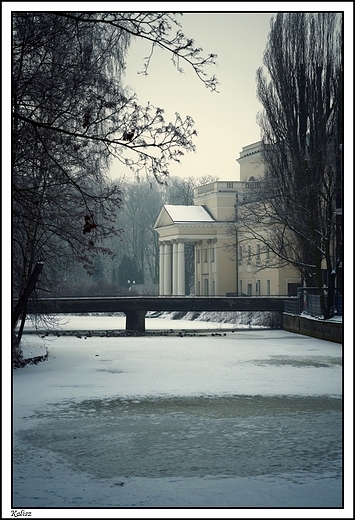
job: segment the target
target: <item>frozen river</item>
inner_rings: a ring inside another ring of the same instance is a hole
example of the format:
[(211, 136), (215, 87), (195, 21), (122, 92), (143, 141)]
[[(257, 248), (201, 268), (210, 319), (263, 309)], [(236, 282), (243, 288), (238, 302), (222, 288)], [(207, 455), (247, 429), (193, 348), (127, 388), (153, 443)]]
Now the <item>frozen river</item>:
[[(39, 348), (48, 347), (49, 360), (14, 372), (14, 483), (13, 506), (17, 508), (50, 507), (216, 508), (275, 508), (280, 507), (339, 508), (342, 504), (342, 345), (277, 330), (227, 332), (218, 337), (207, 332), (191, 337), (59, 337), (46, 337)], [(38, 338), (26, 336), (27, 352), (38, 353)], [(173, 322), (175, 328), (192, 328), (195, 324)]]

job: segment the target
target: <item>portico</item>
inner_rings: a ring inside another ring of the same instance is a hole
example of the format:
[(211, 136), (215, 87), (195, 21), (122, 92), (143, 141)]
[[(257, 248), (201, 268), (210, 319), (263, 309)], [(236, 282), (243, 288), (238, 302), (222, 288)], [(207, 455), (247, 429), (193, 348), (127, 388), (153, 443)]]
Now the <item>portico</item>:
[(202, 295), (206, 296), (218, 294), (217, 290), (217, 261), (218, 255), (215, 250), (217, 238), (208, 238), (203, 240), (180, 239), (164, 240), (160, 242), (159, 284), (160, 288), (159, 294), (162, 296), (181, 296), (185, 295), (185, 243), (191, 241), (194, 245), (195, 287), (196, 295)]
[[(216, 235), (215, 221), (205, 208), (201, 206), (176, 206), (164, 205), (155, 224), (155, 228), (159, 235), (160, 252), (159, 265), (159, 294), (162, 296), (181, 296), (185, 295), (185, 244), (189, 242), (194, 243), (195, 249), (195, 266), (197, 257), (201, 257), (201, 245), (203, 241), (208, 240), (212, 243), (216, 242), (215, 233)], [(199, 270), (195, 268), (195, 287), (200, 282), (196, 278)], [(203, 275), (211, 276), (208, 272)], [(210, 259), (214, 258), (211, 254)]]

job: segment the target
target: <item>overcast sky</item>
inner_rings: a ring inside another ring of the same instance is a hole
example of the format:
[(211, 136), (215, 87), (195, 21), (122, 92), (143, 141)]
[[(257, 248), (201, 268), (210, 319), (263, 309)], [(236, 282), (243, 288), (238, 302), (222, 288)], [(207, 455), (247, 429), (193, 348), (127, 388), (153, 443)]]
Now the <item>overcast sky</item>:
[[(256, 122), (256, 114), (262, 108), (256, 97), (256, 69), (261, 66), (271, 18), (274, 13), (248, 12), (185, 12), (179, 19), (185, 35), (194, 39), (197, 46), (203, 48), (204, 54), (217, 53), (217, 66), (211, 66), (205, 71), (210, 75), (215, 74), (220, 82), (219, 93), (211, 93), (188, 66), (183, 65), (184, 74), (180, 74), (174, 67), (169, 53), (157, 50), (153, 56), (147, 77), (136, 73), (142, 69), (144, 57), (150, 53), (149, 43), (137, 39), (132, 42), (128, 56), (125, 83), (131, 86), (136, 92), (141, 104), (145, 105), (149, 101), (154, 105), (165, 109), (165, 118), (172, 122), (176, 111), (183, 117), (190, 115), (194, 120), (198, 136), (195, 141), (197, 148), (196, 153), (191, 152), (182, 157), (181, 164), (173, 164), (169, 173), (183, 177), (209, 175), (216, 175), (223, 179), (239, 179), (239, 166), (236, 160), (242, 147), (260, 140), (260, 129)], [(112, 175), (122, 174), (122, 167), (118, 164), (112, 168)]]
[[(170, 54), (157, 49), (151, 62), (148, 77), (136, 73), (142, 69), (144, 59), (150, 51), (149, 44), (138, 39), (132, 41), (127, 60), (127, 69), (124, 82), (136, 91), (140, 104), (144, 105), (149, 101), (154, 105), (164, 109), (166, 120), (173, 121), (176, 111), (183, 117), (189, 115), (194, 119), (198, 137), (194, 140), (198, 151), (185, 154), (181, 159), (181, 164), (173, 163), (169, 173), (183, 177), (215, 175), (224, 180), (239, 180), (239, 165), (237, 161), (242, 148), (260, 139), (260, 129), (256, 121), (257, 114), (262, 108), (256, 97), (256, 70), (261, 66), (268, 36), (271, 17), (280, 11), (318, 11), (320, 4), (325, 11), (345, 11), (345, 44), (350, 43), (345, 54), (345, 88), (349, 95), (345, 116), (350, 119), (345, 137), (345, 154), (352, 148), (352, 100), (353, 2), (267, 2), (207, 2), (203, 3), (191, 2), (100, 2), (100, 10), (107, 11), (118, 8), (124, 11), (152, 10), (185, 13), (179, 18), (184, 33), (195, 40), (196, 46), (201, 47), (206, 55), (210, 53), (217, 54), (217, 67), (210, 66), (207, 71), (211, 75), (215, 74), (219, 80), (219, 93), (211, 93), (188, 66), (184, 67), (185, 74), (179, 74), (172, 64)], [(11, 38), (11, 10), (82, 10), (83, 2), (2, 2), (3, 24), (3, 49), (11, 49), (7, 44)], [(111, 169), (112, 178), (133, 174), (117, 162)], [(93, 10), (98, 7), (89, 1), (86, 9)], [(3, 82), (4, 91), (11, 86), (9, 82)], [(4, 136), (9, 135), (6, 128)], [(346, 146), (347, 138), (350, 146)]]
[[(318, 11), (320, 3), (314, 2), (246, 2), (198, 3), (190, 2), (162, 3), (150, 4), (158, 10), (180, 11), (184, 14), (179, 18), (185, 35), (194, 39), (197, 47), (202, 47), (204, 54), (217, 53), (217, 67), (210, 66), (206, 71), (211, 75), (215, 74), (220, 82), (219, 93), (211, 93), (188, 66), (184, 66), (184, 74), (180, 74), (173, 66), (169, 53), (157, 50), (152, 59), (148, 77), (138, 74), (142, 69), (144, 59), (150, 52), (149, 44), (140, 40), (133, 40), (128, 55), (125, 83), (135, 90), (142, 105), (148, 102), (165, 110), (165, 118), (172, 122), (176, 111), (183, 117), (189, 115), (194, 119), (198, 137), (194, 140), (198, 151), (185, 154), (181, 159), (181, 164), (173, 163), (170, 169), (170, 174), (184, 177), (210, 175), (216, 175), (222, 180), (239, 180), (239, 166), (237, 160), (243, 147), (260, 140), (260, 129), (256, 121), (257, 113), (263, 108), (256, 98), (256, 71), (263, 63), (263, 56), (269, 33), (271, 18), (281, 11)], [(326, 11), (349, 11), (353, 2), (324, 2), (321, 7)], [(124, 174), (122, 166), (116, 162), (111, 171), (113, 177)], [(345, 37), (352, 39), (352, 27), (348, 27)], [(350, 18), (345, 16), (345, 31)], [(212, 11), (217, 6), (222, 11)], [(210, 9), (206, 13), (201, 9)], [(265, 12), (266, 6), (270, 11)]]

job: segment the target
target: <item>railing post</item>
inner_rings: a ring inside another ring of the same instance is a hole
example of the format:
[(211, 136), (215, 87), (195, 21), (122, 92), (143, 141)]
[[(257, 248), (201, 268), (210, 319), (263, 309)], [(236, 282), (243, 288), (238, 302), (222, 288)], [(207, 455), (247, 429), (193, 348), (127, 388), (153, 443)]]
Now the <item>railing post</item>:
[(301, 294), (302, 294), (299, 287), (298, 289), (297, 287), (297, 296), (298, 310), (298, 314), (301, 314)]

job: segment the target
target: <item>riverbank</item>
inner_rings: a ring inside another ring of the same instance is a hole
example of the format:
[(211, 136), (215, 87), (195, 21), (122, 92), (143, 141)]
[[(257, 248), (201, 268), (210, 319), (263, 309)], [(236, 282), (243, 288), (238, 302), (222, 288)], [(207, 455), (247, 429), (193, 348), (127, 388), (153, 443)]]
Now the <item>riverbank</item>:
[[(18, 508), (61, 507), (61, 515), (88, 517), (83, 508), (94, 508), (95, 517), (107, 517), (107, 509), (100, 514), (100, 508), (164, 508), (164, 517), (169, 517), (169, 508), (191, 508), (190, 517), (203, 508), (239, 508), (243, 508), (342, 507), (342, 350), (340, 345), (279, 330), (253, 330), (246, 328), (220, 335), (121, 337), (49, 336), (41, 338), (31, 335), (24, 336), (25, 355), (30, 357), (46, 347), (49, 353), (47, 361), (15, 370), (13, 378), (14, 424), (14, 506)], [(71, 317), (64, 327), (86, 329), (89, 318), (92, 328), (104, 330), (120, 317)], [(171, 320), (169, 327), (182, 330), (197, 326), (187, 320)], [(146, 319), (154, 327), (166, 327), (166, 319)], [(284, 510), (273, 509), (273, 517), (284, 516)], [(263, 510), (253, 510), (253, 517), (264, 517)], [(210, 322), (200, 326), (216, 328), (223, 325)]]
[(283, 329), (288, 331), (313, 337), (342, 344), (343, 342), (343, 328), (342, 317), (336, 317), (329, 320), (323, 320), (323, 319), (310, 316), (286, 314), (283, 314)]

